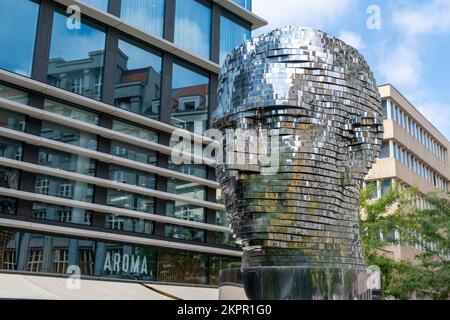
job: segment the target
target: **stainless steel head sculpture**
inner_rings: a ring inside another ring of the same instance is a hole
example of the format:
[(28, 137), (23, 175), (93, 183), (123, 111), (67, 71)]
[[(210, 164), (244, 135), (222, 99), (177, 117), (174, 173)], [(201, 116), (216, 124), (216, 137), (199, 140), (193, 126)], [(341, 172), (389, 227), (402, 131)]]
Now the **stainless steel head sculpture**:
[[(354, 48), (323, 32), (307, 28), (286, 27), (252, 39), (234, 50), (226, 59), (219, 78), (219, 101), (213, 125), (225, 134), (227, 129), (240, 129), (269, 130), (269, 136), (278, 136), (278, 145), (272, 146), (272, 152), (277, 151), (279, 155), (279, 169), (272, 175), (263, 174), (264, 165), (225, 163), (216, 169), (222, 188), (222, 195), (234, 234), (243, 247), (242, 269), (247, 297), (255, 299), (352, 299), (361, 297), (360, 273), (365, 272), (366, 264), (363, 253), (358, 222), (358, 194), (364, 178), (379, 153), (382, 136), (382, 112), (378, 90), (373, 74), (363, 56)], [(234, 144), (237, 140), (228, 140), (225, 145)]]

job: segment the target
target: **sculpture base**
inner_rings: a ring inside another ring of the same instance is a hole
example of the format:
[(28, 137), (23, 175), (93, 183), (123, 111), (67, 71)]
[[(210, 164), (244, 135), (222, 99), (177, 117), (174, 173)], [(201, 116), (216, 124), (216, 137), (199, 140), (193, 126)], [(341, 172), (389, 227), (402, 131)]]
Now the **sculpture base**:
[(380, 298), (379, 291), (369, 287), (373, 274), (364, 269), (318, 268), (292, 267), (261, 267), (259, 268), (237, 269), (228, 269), (220, 271), (219, 284), (219, 299), (222, 300), (376, 300)]

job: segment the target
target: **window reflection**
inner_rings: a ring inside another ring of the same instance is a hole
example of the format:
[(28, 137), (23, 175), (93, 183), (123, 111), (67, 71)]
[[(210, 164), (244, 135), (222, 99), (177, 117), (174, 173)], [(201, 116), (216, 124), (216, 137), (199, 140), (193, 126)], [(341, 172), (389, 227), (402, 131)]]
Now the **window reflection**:
[(107, 204), (114, 207), (143, 212), (154, 214), (155, 208), (155, 201), (153, 197), (149, 197), (124, 191), (112, 189), (108, 189), (107, 198)]
[(157, 262), (159, 263), (157, 268), (158, 272), (157, 277), (158, 281), (177, 283), (204, 284), (208, 284), (208, 256), (206, 255), (168, 250), (159, 250)]
[(109, 0), (81, 0), (81, 2), (83, 2), (89, 5), (97, 8), (104, 11), (108, 11), (108, 8)]
[(32, 212), (34, 218), (47, 220), (56, 221), (67, 223), (85, 225), (91, 225), (93, 212), (87, 210), (76, 208), (67, 207), (48, 204), (42, 203), (33, 203)]
[(0, 36), (0, 67), (9, 71), (29, 77), (31, 76), (36, 35), (39, 10), (38, 1), (22, 0), (8, 1), (2, 0), (0, 3), (0, 23), (1, 21)]
[(205, 232), (204, 230), (187, 227), (182, 226), (170, 225), (166, 225), (165, 228), (165, 237), (184, 240), (193, 241), (204, 242), (205, 240)]
[(86, 202), (93, 202), (94, 186), (83, 182), (64, 179), (39, 174), (36, 178), (35, 192), (39, 194), (51, 196)]
[(211, 21), (211, 5), (208, 1), (202, 0), (176, 0), (175, 13), (175, 28), (174, 43), (184, 49), (194, 54), (206, 59), (210, 58)]
[(73, 128), (60, 125), (45, 121), (43, 121), (41, 131), (41, 137), (76, 146), (92, 150), (97, 150), (97, 136), (93, 134)]
[(76, 107), (52, 100), (46, 99), (44, 105), (44, 110), (54, 113), (76, 120), (84, 122), (95, 125), (99, 125), (99, 114), (95, 113)]
[(8, 197), (0, 196), (0, 214), (14, 215), (16, 214), (17, 206), (17, 199)]
[(250, 11), (252, 10), (252, 0), (231, 0), (234, 2), (246, 9)]
[(23, 143), (18, 141), (2, 137), (0, 137), (0, 157), (4, 157), (6, 158), (15, 160), (20, 161), (22, 160), (23, 152)]
[(135, 161), (148, 164), (156, 165), (157, 161), (157, 152), (142, 148), (132, 145), (117, 141), (112, 141), (111, 148), (111, 154), (115, 156)]
[[(101, 277), (153, 281), (193, 284), (217, 284), (217, 278), (221, 269), (239, 266), (239, 258), (216, 256), (176, 250), (134, 246), (128, 244), (108, 243), (96, 241), (26, 233), (0, 227), (0, 270), (30, 271), (37, 272), (66, 273), (68, 265), (76, 265), (80, 267), (82, 275)], [(19, 251), (23, 258), (19, 259)]]
[[(166, 201), (166, 207), (167, 215), (180, 219), (185, 220), (201, 222), (205, 222), (205, 208), (196, 205), (190, 204), (185, 203), (181, 201)], [(204, 200), (206, 195), (205, 188), (203, 185), (188, 182), (174, 179), (169, 179), (168, 184), (167, 191), (172, 194), (178, 195), (189, 198), (199, 200)]]
[(3, 188), (13, 189), (17, 190), (19, 185), (20, 172), (18, 170), (6, 167), (0, 166), (0, 187)]
[(153, 174), (145, 172), (131, 168), (128, 168), (116, 165), (110, 165), (109, 172), (109, 180), (127, 184), (145, 188), (155, 189), (156, 185), (156, 176)]
[(245, 26), (245, 24), (232, 16), (228, 14), (222, 14), (220, 22), (220, 64), (222, 65), (225, 60), (226, 56), (237, 46), (250, 39), (251, 35), (250, 26)]
[(153, 222), (140, 219), (132, 218), (125, 217), (108, 214), (106, 217), (106, 221), (105, 226), (107, 229), (124, 231), (128, 232), (145, 234), (149, 235), (153, 234)]
[(121, 9), (121, 18), (125, 21), (149, 33), (162, 38), (163, 36), (165, 5), (165, 0), (122, 0)]
[(84, 174), (84, 175), (95, 176), (96, 170), (96, 160), (92, 159), (82, 156), (68, 153), (61, 151), (51, 149), (43, 148), (39, 148), (38, 164), (40, 165), (66, 171)]
[(24, 104), (28, 104), (29, 97), (28, 93), (11, 87), (0, 84), (0, 97), (9, 100)]
[(105, 42), (106, 36), (103, 28), (94, 23), (84, 19), (79, 29), (74, 28), (70, 29), (66, 26), (67, 18), (63, 13), (55, 12), (54, 14), (50, 53), (50, 59), (48, 69), (48, 84), (97, 100), (101, 100), (103, 77), (104, 58)]
[(177, 127), (181, 128), (201, 134), (208, 128), (209, 96), (209, 78), (206, 74), (192, 70), (186, 66), (174, 62), (173, 68), (172, 91), (171, 124)]
[(20, 113), (16, 113), (16, 112), (0, 108), (0, 127), (2, 127), (22, 132), (24, 132), (26, 128), (26, 116)]
[(161, 57), (155, 53), (141, 49), (137, 46), (123, 40), (119, 40), (119, 50), (117, 56), (117, 67), (115, 97), (115, 103), (117, 107), (142, 115), (153, 118), (159, 118), (159, 114), (161, 91)]
[(158, 143), (158, 135), (157, 133), (139, 126), (133, 125), (126, 122), (121, 121), (117, 120), (113, 120), (113, 124), (112, 129), (113, 131), (136, 137), (141, 139), (148, 140), (152, 142)]

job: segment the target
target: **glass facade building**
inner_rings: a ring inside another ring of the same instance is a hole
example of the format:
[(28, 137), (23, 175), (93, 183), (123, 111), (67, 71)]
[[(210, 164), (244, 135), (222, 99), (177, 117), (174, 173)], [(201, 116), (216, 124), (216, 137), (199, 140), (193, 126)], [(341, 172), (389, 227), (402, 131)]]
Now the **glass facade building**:
[[(223, 217), (224, 207), (216, 198), (218, 185), (213, 164), (201, 163), (177, 165), (171, 161), (171, 132), (181, 129), (186, 134), (203, 134), (208, 128), (216, 105), (218, 76), (220, 65), (232, 49), (251, 36), (251, 30), (264, 24), (264, 20), (250, 13), (251, 1), (218, 2), (210, 0), (75, 0), (71, 3), (81, 8), (80, 21), (69, 12), (66, 0), (13, 0), (0, 3), (0, 271), (65, 274), (70, 266), (78, 266), (84, 277), (166, 282), (216, 286), (220, 269), (240, 262), (241, 252), (232, 239), (228, 223)], [(116, 16), (122, 23), (117, 25), (108, 16)]]

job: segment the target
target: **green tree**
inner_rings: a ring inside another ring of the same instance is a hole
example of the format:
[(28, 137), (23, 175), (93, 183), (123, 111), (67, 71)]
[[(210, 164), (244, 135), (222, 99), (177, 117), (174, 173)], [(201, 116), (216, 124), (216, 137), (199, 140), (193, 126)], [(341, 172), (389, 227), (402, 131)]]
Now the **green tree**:
[[(435, 194), (426, 195), (425, 199), (433, 208), (428, 210), (418, 210), (413, 208), (412, 203), (418, 196), (418, 192), (413, 188), (403, 189), (395, 185), (378, 200), (373, 200), (372, 196), (376, 190), (374, 185), (370, 185), (360, 193), (361, 232), (367, 261), (371, 265), (377, 265), (381, 268), (383, 283), (383, 289), (385, 296), (400, 299), (409, 299), (414, 296), (419, 299), (448, 299), (450, 295), (450, 263), (447, 258), (450, 253), (450, 241), (448, 236), (450, 227), (450, 202), (447, 197)], [(387, 236), (396, 231), (400, 232), (401, 243), (405, 245), (412, 245), (420, 240), (424, 244), (421, 253), (417, 255), (415, 261), (395, 261), (386, 254), (386, 248), (393, 244), (392, 239)], [(381, 232), (385, 237), (380, 237)]]

